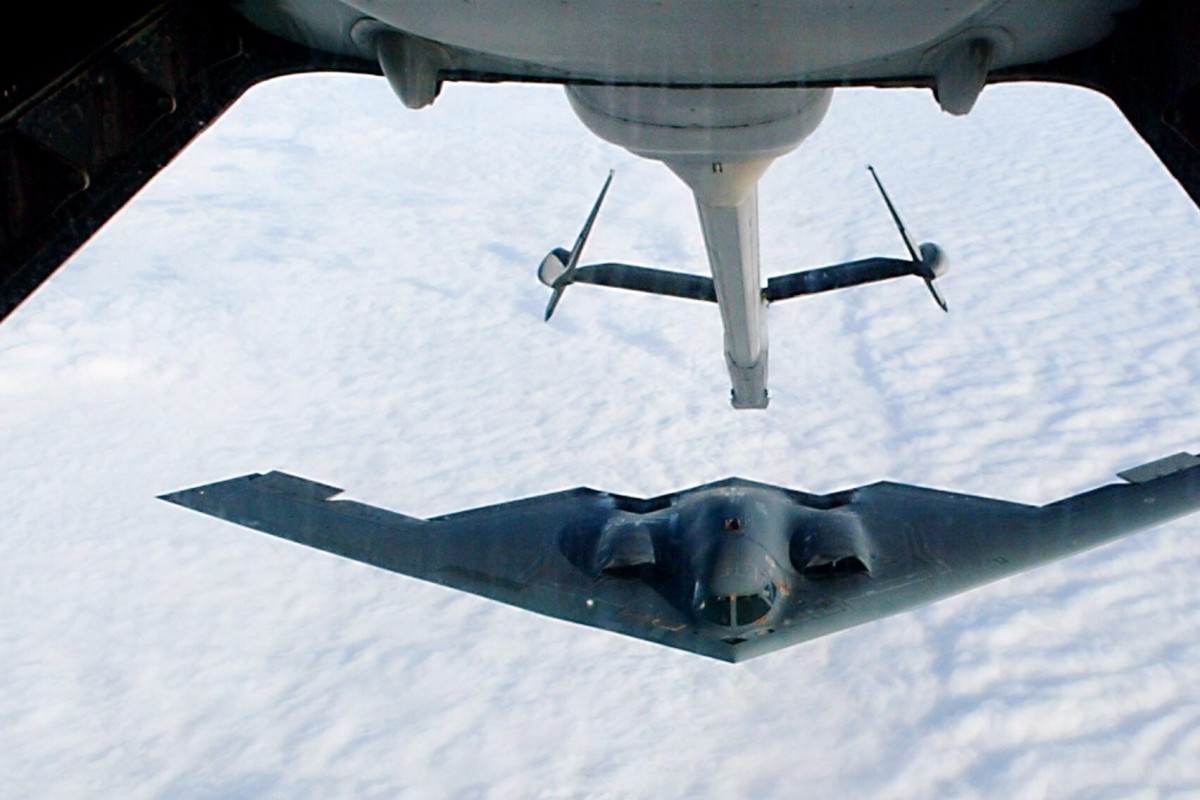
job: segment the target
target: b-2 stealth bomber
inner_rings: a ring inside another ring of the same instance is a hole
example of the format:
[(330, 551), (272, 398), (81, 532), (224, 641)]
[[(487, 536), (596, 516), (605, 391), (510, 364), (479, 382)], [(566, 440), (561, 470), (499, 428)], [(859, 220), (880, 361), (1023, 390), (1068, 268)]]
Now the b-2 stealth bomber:
[(547, 615), (732, 662), (740, 661), (928, 603), (1087, 549), (1200, 509), (1200, 457), (1182, 453), (1121, 473), (1126, 485), (1108, 485), (1040, 507), (887, 482), (819, 495), (733, 478), (647, 500), (579, 488), (423, 520), (335, 497), (342, 490), (278, 472), (248, 475), (166, 495), (162, 499), (330, 553)]

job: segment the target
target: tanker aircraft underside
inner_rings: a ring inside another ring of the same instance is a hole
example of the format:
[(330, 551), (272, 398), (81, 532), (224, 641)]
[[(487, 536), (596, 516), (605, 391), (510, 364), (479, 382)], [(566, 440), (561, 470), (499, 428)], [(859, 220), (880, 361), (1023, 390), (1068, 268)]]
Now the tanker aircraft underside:
[[(967, 115), (989, 83), (1058, 80), (1106, 92), (1193, 199), (1200, 200), (1200, 8), (1193, 0), (784, 0), (748, 4), (722, 0), (478, 0), (468, 3), (422, 0), (116, 0), (72, 8), (65, 25), (54, 6), (29, 9), (34, 17), (0, 28), (0, 45), (20, 55), (0, 68), (0, 317), (15, 308), (143, 184), (253, 83), (280, 74), (317, 70), (382, 73), (404, 106), (415, 110), (435, 103), (444, 86), (457, 81), (554, 83), (563, 86), (571, 108), (588, 130), (606, 141), (666, 166), (693, 191), (712, 275), (710, 282), (618, 265), (578, 267), (578, 248), (556, 251), (540, 272), (559, 296), (569, 282), (594, 282), (718, 302), (735, 407), (766, 405), (767, 341), (764, 306), (769, 301), (899, 274), (916, 274), (928, 280), (937, 259), (907, 240), (909, 263), (858, 262), (762, 282), (758, 263), (757, 182), (773, 161), (797, 148), (819, 126), (838, 86), (926, 87), (945, 113)], [(24, 39), (32, 30), (56, 30), (54, 47), (26, 48)], [(479, 137), (502, 134), (503, 122)]]

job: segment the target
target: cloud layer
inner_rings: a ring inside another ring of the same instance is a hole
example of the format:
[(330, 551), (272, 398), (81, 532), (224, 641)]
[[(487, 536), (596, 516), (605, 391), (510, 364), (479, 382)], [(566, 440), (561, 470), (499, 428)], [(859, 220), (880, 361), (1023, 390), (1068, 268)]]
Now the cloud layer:
[(717, 313), (709, 306), (575, 286), (548, 326), (534, 269), (546, 249), (570, 244), (609, 166), (618, 172), (587, 256), (702, 272), (703, 248), (688, 192), (664, 169), (592, 139), (572, 117), (560, 89), (450, 85), (433, 109), (407, 113), (378, 78), (310, 75), (261, 85), (182, 155), (0, 329), (0, 485), (7, 513), (0, 549), (4, 620), (0, 628), (0, 767), (9, 797), (651, 796), (1184, 797), (1200, 794), (1200, 521), (1189, 519), (929, 607), (734, 667), (542, 618), (289, 545), (153, 501), (157, 493), (272, 467), (345, 487), (356, 498), (422, 517), (582, 484), (645, 497), (734, 474), (822, 493), (883, 478), (1040, 504), (1109, 481), (1117, 470), (1198, 445), (1200, 215), (1106, 99), (1076, 89), (994, 86), (967, 119), (945, 118), (922, 92), (840, 91), (824, 127), (769, 172), (760, 189), (763, 266), (770, 275), (864, 255), (901, 255), (901, 245), (864, 167), (875, 164), (910, 228), (951, 253), (944, 316), (914, 279), (772, 307), (772, 407), (765, 413), (731, 411)]

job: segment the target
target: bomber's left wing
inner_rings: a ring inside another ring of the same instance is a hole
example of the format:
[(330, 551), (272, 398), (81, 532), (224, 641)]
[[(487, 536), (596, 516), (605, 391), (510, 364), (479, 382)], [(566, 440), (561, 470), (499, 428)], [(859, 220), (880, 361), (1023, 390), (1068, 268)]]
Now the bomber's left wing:
[(727, 645), (696, 637), (687, 619), (647, 584), (600, 575), (590, 576), (569, 560), (563, 549), (563, 537), (599, 530), (622, 506), (640, 501), (584, 488), (579, 488), (423, 520), (335, 497), (343, 490), (278, 472), (253, 474), (164, 495), (161, 499), (272, 535), (401, 574), (475, 594), (538, 613), (728, 660)]

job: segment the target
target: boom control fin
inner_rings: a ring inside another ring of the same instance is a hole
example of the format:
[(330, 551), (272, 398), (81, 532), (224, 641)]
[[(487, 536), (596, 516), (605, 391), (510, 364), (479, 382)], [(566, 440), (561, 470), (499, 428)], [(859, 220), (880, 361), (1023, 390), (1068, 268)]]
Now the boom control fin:
[(912, 240), (873, 166), (867, 166), (898, 230), (915, 267), (915, 273), (924, 280), (926, 286), (936, 303), (943, 311), (948, 312), (948, 305), (934, 284), (934, 280), (946, 272), (948, 264), (943, 251), (934, 243), (922, 243), (918, 248)]
[(567, 252), (561, 248), (557, 248), (547, 255), (540, 266), (538, 272), (539, 279), (553, 290), (545, 311), (544, 321), (548, 321), (553, 314), (565, 290), (574, 280), (581, 254), (612, 180), (614, 170), (610, 170), (597, 199), (571, 251)]

